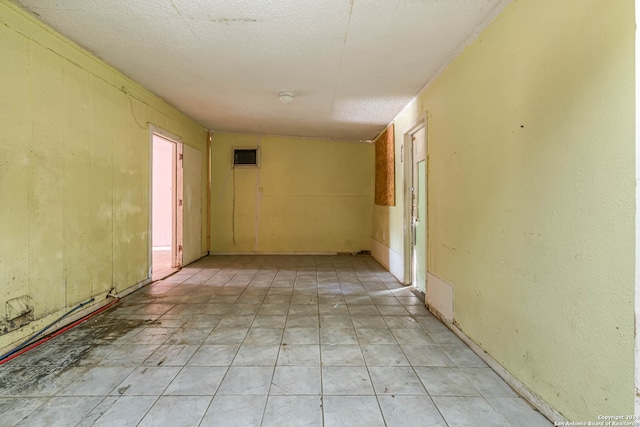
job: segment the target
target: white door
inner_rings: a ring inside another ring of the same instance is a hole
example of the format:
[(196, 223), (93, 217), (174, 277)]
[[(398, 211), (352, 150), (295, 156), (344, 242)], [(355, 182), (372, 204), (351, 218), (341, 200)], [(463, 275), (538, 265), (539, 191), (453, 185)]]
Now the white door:
[(203, 254), (202, 247), (202, 152), (187, 145), (183, 145), (183, 234), (182, 238), (183, 244), (183, 261), (185, 265), (200, 258)]
[(153, 132), (152, 136), (151, 195), (151, 266), (152, 274), (180, 266), (182, 261), (181, 244), (181, 208), (182, 190), (180, 185), (181, 179), (181, 143), (172, 140)]
[(422, 292), (426, 293), (427, 259), (427, 205), (426, 192), (427, 188), (426, 177), (426, 135), (425, 128), (423, 127), (412, 135), (412, 214), (411, 218), (412, 230), (412, 284)]

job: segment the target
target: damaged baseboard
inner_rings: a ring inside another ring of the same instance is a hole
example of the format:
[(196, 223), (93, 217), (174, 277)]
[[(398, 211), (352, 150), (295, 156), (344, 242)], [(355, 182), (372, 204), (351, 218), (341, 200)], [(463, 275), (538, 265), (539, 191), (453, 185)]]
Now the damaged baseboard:
[(112, 295), (118, 298), (122, 298), (130, 294), (151, 283), (153, 279), (149, 278), (148, 278), (122, 291), (116, 293)]
[[(112, 303), (115, 298), (119, 299), (137, 290), (150, 283), (152, 279), (146, 279), (120, 292), (115, 293), (115, 288), (106, 293), (95, 296), (95, 302), (79, 310), (59, 321), (49, 330), (45, 336), (55, 332), (79, 320), (95, 311), (100, 309)], [(13, 349), (14, 347), (30, 337), (36, 332), (43, 328), (58, 316), (52, 317), (48, 316), (43, 318), (35, 320), (29, 323), (29, 326), (25, 325), (22, 328), (29, 327), (33, 330), (27, 334), (21, 333), (19, 328), (8, 333), (16, 333), (16, 338), (10, 343), (0, 348), (0, 355)]]
[(548, 419), (555, 423), (567, 423), (568, 421), (564, 416), (554, 409), (540, 397), (531, 391), (520, 381), (510, 373), (490, 355), (470, 338), (454, 323), (449, 321), (443, 320), (441, 313), (433, 313), (476, 354), (495, 372), (524, 399)]

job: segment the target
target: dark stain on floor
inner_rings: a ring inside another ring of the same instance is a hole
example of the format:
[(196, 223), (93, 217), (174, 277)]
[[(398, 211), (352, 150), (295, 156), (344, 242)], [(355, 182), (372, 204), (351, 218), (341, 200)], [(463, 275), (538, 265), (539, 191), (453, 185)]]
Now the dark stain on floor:
[(96, 316), (60, 335), (0, 366), (0, 394), (19, 395), (27, 396), (37, 391), (40, 395), (44, 389), (50, 389), (53, 394), (57, 388), (67, 383), (66, 378), (80, 374), (83, 369), (98, 364), (108, 352), (104, 352), (100, 357), (101, 350), (108, 350), (107, 345), (114, 343), (136, 330), (151, 323), (149, 320), (119, 318), (110, 310)]

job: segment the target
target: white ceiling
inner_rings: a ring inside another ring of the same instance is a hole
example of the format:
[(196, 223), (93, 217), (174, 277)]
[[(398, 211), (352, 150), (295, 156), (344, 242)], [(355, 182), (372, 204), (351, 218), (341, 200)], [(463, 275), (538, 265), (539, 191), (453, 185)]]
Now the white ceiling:
[[(38, 17), (211, 130), (344, 139), (371, 139), (389, 123), (394, 116), (511, 0), (129, 0), (13, 0)], [(279, 91), (293, 91), (296, 99), (289, 106), (278, 102)]]

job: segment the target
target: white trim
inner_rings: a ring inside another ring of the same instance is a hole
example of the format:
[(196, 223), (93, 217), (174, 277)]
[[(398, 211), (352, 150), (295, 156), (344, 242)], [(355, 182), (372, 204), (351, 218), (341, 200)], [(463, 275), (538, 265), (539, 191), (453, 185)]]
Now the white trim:
[(455, 325), (450, 322), (442, 322), (454, 333), (475, 353), (508, 384), (519, 394), (539, 411), (543, 415), (555, 423), (567, 423), (568, 420), (555, 410), (541, 398), (530, 390), (521, 382), (511, 374), (470, 338)]
[(404, 259), (403, 255), (399, 253), (375, 239), (371, 238), (371, 256), (375, 259), (386, 269), (398, 279), (402, 283), (404, 283)]
[(148, 196), (148, 240), (147, 278), (152, 278), (153, 258), (153, 241), (152, 218), (153, 182), (153, 155), (154, 151), (153, 149), (154, 143), (153, 145), (154, 130), (155, 126), (149, 123), (148, 126)]
[(248, 255), (252, 256), (257, 255), (312, 255), (335, 256), (340, 254), (337, 252), (262, 252), (248, 251), (246, 252), (213, 252), (208, 255), (217, 256), (229, 256)]
[(114, 295), (112, 295), (118, 298), (122, 298), (130, 294), (151, 283), (152, 283), (152, 278), (148, 278), (144, 280), (137, 283)]
[[(154, 134), (174, 144), (176, 151), (181, 146), (182, 137), (175, 134), (148, 122), (148, 143), (149, 155), (148, 160), (149, 164), (148, 173), (148, 257), (147, 261), (148, 265), (147, 276), (147, 280), (152, 281), (153, 257), (153, 242), (152, 238), (153, 234), (152, 224), (153, 198), (153, 150)], [(177, 203), (174, 199), (173, 204), (174, 214), (173, 223), (177, 224), (177, 214), (175, 210)], [(178, 244), (181, 244), (181, 238), (178, 242), (174, 242), (177, 254)], [(173, 238), (177, 237), (177, 232), (173, 231)], [(177, 156), (174, 156), (174, 162), (177, 161)], [(177, 163), (173, 169), (175, 174)], [(177, 228), (182, 228), (180, 223)], [(174, 193), (175, 197), (180, 196)]]
[(640, 38), (638, 35), (638, 24), (640, 21), (640, 0), (635, 0), (635, 20), (636, 24), (635, 37), (635, 118), (635, 145), (636, 161), (635, 168), (636, 190), (635, 233), (635, 317), (634, 328), (635, 350), (635, 381), (634, 404), (634, 411), (635, 415), (640, 415), (640, 339), (638, 336), (638, 324), (640, 321), (640, 138), (639, 134), (640, 124), (640, 68), (639, 64), (640, 58)]
[[(404, 259), (403, 275), (404, 279), (403, 283), (408, 285), (412, 284), (413, 276), (413, 254), (412, 223), (412, 198), (411, 189), (413, 186), (413, 134), (425, 127), (425, 152), (428, 157), (428, 148), (427, 121), (426, 112), (423, 112), (422, 117), (412, 125), (403, 131), (403, 136), (402, 159), (404, 163), (402, 168), (403, 174), (403, 189), (404, 193), (403, 214), (403, 223), (404, 251), (407, 255)], [(427, 196), (426, 205), (427, 210), (426, 215), (429, 219), (428, 204), (428, 191), (426, 191)], [(428, 244), (428, 221), (427, 223), (427, 246)], [(424, 269), (428, 273), (428, 264)]]
[(263, 190), (261, 186), (261, 171), (260, 166), (261, 140), (261, 136), (257, 136), (257, 157), (256, 162), (257, 164), (255, 194), (256, 193), (255, 205), (254, 232), (254, 251), (258, 251), (259, 246), (260, 228), (259, 230), (260, 220), (261, 205), (263, 194)]
[(444, 321), (452, 322), (454, 318), (454, 287), (450, 284), (429, 272), (427, 272), (427, 285), (425, 297), (426, 304), (430, 311), (435, 311), (438, 318)]
[(182, 142), (174, 142), (175, 146), (173, 161), (174, 162), (172, 170), (174, 175), (173, 180), (175, 187), (173, 194), (173, 200), (172, 207), (174, 216), (173, 221), (173, 243), (172, 252), (173, 258), (171, 267), (180, 269), (183, 264), (184, 243), (183, 238), (184, 216), (184, 163), (183, 159), (184, 149)]
[(180, 143), (182, 142), (182, 137), (172, 133), (149, 122), (148, 125), (150, 133), (150, 134), (154, 134), (154, 133), (161, 136), (166, 139), (172, 140), (173, 142)]

